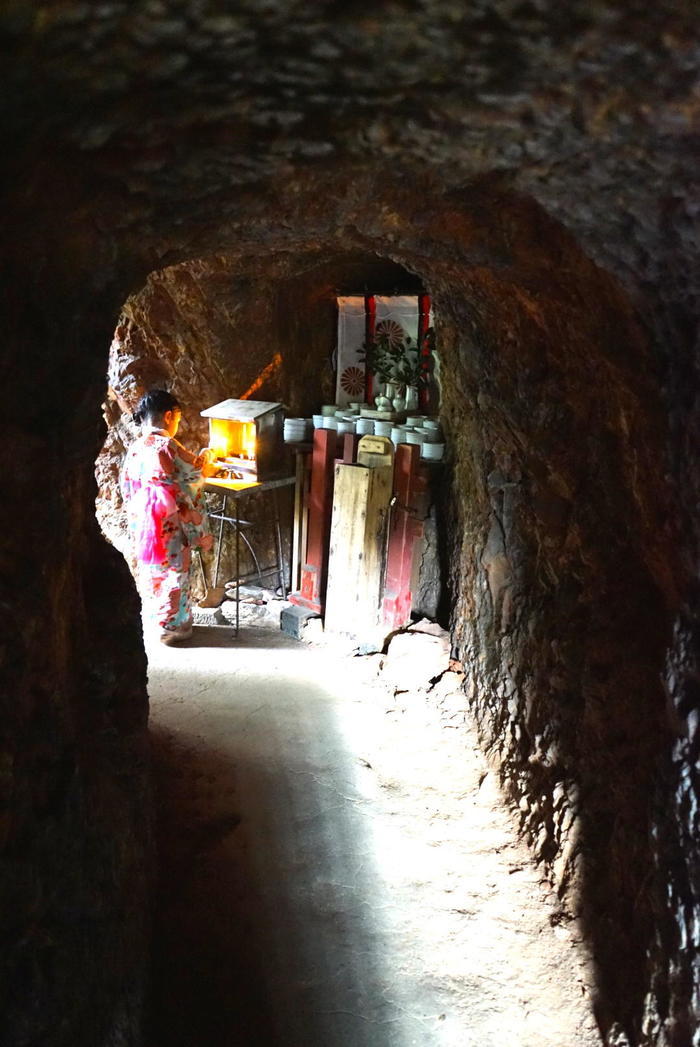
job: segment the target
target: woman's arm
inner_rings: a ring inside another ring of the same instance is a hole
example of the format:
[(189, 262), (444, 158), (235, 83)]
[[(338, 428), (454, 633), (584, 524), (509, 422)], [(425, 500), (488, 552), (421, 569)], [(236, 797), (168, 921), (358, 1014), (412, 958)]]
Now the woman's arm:
[(214, 464), (216, 453), (212, 448), (204, 448), (197, 457), (197, 462), (203, 476), (206, 477), (214, 475), (217, 470)]
[(211, 448), (204, 448), (196, 455), (187, 449), (177, 439), (172, 438), (172, 442), (175, 446), (175, 454), (188, 464), (201, 471), (202, 475), (206, 477), (214, 474), (217, 471), (213, 464), (216, 457), (216, 452)]

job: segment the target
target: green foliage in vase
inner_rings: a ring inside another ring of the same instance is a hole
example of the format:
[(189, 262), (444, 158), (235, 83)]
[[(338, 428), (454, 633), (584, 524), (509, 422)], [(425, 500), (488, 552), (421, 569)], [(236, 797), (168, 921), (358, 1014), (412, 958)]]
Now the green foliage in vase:
[[(361, 358), (370, 372), (377, 376), (381, 383), (395, 383), (401, 386), (423, 387), (428, 381), (430, 365), (430, 357), (424, 355), (419, 346), (408, 334), (400, 341), (380, 332), (372, 339), (364, 343)], [(432, 353), (434, 346), (434, 333), (431, 327), (423, 338), (423, 345)]]

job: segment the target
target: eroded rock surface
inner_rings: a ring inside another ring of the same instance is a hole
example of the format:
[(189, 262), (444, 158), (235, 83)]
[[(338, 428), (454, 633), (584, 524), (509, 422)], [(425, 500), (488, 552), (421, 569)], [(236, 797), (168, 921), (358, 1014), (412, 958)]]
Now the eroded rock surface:
[[(206, 0), (87, 4), (65, 1), (3, 7), (6, 176), (3, 186), (3, 446), (11, 513), (1, 560), (7, 646), (1, 674), (8, 705), (3, 738), (5, 854), (4, 956), (13, 990), (5, 1011), (16, 1043), (87, 1046), (137, 1042), (148, 824), (143, 767), (132, 758), (144, 742), (145, 674), (129, 572), (102, 541), (92, 514), (108, 348), (125, 301), (145, 287), (149, 273), (223, 254), (231, 278), (263, 284), (315, 279), (342, 254), (382, 256), (419, 275), (435, 301), (451, 459), (449, 544), (453, 634), (466, 670), (467, 694), (504, 781), (521, 803), (524, 827), (568, 905), (581, 914), (598, 970), (598, 1016), (609, 1042), (684, 1047), (696, 1036), (698, 859), (698, 457), (697, 338), (700, 291), (697, 226), (698, 36), (694, 4), (477, 2), (468, 8), (448, 0), (367, 4), (240, 3), (231, 13)], [(167, 313), (173, 308), (162, 280), (149, 283)], [(248, 365), (244, 353), (229, 364), (243, 381)], [(214, 353), (205, 380), (217, 382)]]

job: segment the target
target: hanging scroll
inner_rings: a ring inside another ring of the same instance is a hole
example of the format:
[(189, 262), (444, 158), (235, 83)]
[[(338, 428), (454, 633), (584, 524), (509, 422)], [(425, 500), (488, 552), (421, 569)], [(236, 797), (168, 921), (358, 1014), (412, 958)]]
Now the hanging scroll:
[(378, 393), (378, 381), (371, 375), (367, 375), (363, 357), (363, 344), (378, 334), (385, 334), (390, 342), (403, 343), (407, 337), (411, 338), (416, 346), (415, 354), (417, 358), (429, 321), (430, 299), (428, 295), (412, 296), (346, 296), (338, 298), (338, 326), (336, 402), (343, 407), (351, 402), (372, 399)]
[(364, 400), (365, 392), (365, 367), (362, 357), (362, 351), (366, 335), (365, 296), (338, 297), (337, 385), (336, 390), (336, 404), (346, 405), (352, 402)]

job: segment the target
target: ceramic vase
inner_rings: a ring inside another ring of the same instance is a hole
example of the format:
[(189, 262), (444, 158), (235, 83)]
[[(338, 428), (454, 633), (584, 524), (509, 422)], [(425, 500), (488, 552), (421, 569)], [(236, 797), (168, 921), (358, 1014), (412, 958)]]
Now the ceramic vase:
[(392, 396), (396, 394), (392, 383), (386, 383), (385, 385), (381, 386), (378, 394), (375, 399), (375, 406), (378, 411), (388, 412), (392, 410)]
[(379, 390), (379, 392), (375, 398), (375, 407), (379, 410), (391, 410), (391, 402), (385, 392), (386, 386), (382, 385)]
[(407, 412), (414, 411), (419, 407), (419, 394), (417, 386), (407, 386), (405, 393), (405, 408)]

